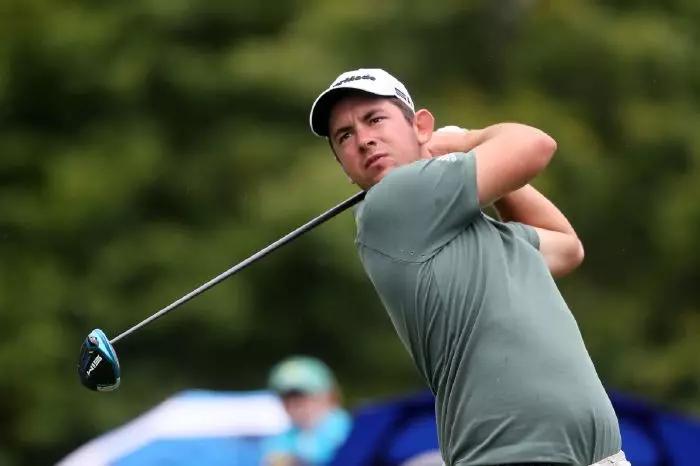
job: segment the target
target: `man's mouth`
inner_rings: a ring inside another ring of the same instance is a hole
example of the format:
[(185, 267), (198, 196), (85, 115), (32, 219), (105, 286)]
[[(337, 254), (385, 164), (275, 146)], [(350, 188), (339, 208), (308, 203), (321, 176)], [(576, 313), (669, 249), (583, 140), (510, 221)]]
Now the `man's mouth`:
[(385, 153), (378, 153), (370, 156), (366, 159), (365, 164), (365, 169), (367, 169), (371, 167), (374, 163), (383, 157), (387, 156), (386, 155)]

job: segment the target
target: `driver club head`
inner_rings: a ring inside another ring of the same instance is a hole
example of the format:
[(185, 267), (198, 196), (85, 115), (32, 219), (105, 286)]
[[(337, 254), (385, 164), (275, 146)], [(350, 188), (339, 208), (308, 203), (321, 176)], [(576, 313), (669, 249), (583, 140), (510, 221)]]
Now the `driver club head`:
[(112, 391), (118, 388), (120, 381), (120, 368), (118, 358), (109, 340), (103, 331), (99, 329), (94, 329), (86, 338), (81, 347), (78, 365), (78, 372), (82, 384), (89, 389), (97, 391)]

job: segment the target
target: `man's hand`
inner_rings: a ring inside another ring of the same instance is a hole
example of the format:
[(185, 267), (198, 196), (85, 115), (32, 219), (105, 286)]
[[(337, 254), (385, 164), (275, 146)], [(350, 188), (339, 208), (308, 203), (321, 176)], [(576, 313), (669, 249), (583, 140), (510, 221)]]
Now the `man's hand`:
[(456, 152), (464, 152), (470, 149), (467, 145), (467, 137), (466, 139), (467, 130), (456, 126), (447, 126), (434, 131), (427, 147), (431, 156), (435, 157)]

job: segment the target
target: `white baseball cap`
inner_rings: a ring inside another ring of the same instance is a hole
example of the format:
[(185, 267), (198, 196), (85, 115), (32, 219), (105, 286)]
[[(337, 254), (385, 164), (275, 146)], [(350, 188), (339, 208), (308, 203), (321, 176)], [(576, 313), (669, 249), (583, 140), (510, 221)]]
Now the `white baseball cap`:
[(330, 113), (342, 90), (353, 89), (384, 97), (396, 97), (408, 106), (411, 110), (415, 111), (413, 102), (405, 86), (396, 78), (382, 69), (368, 69), (362, 68), (343, 73), (337, 77), (329, 87), (318, 96), (312, 106), (310, 114), (310, 125), (313, 132), (317, 135), (323, 137), (328, 137), (328, 126)]

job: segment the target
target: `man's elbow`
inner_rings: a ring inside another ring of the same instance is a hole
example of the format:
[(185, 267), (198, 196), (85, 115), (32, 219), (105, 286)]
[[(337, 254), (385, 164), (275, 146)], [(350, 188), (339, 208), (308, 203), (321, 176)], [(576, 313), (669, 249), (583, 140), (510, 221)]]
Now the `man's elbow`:
[(578, 268), (582, 263), (585, 257), (585, 251), (582, 242), (577, 238), (575, 238), (574, 244), (572, 248), (570, 259), (571, 267), (572, 265), (572, 270)]
[(528, 180), (536, 176), (545, 169), (550, 162), (557, 148), (557, 144), (555, 140), (547, 134), (535, 128), (527, 127), (527, 132), (521, 140), (524, 143), (520, 146), (521, 150), (518, 159), (522, 162), (525, 169), (526, 177)]
[(572, 237), (571, 243), (560, 256), (554, 267), (551, 267), (552, 274), (556, 277), (561, 277), (569, 274), (578, 268), (582, 263), (585, 256), (585, 252), (581, 241), (576, 237)]
[(544, 132), (537, 130), (537, 132), (533, 137), (532, 143), (530, 148), (533, 160), (539, 171), (543, 170), (550, 162), (557, 149), (557, 141)]

